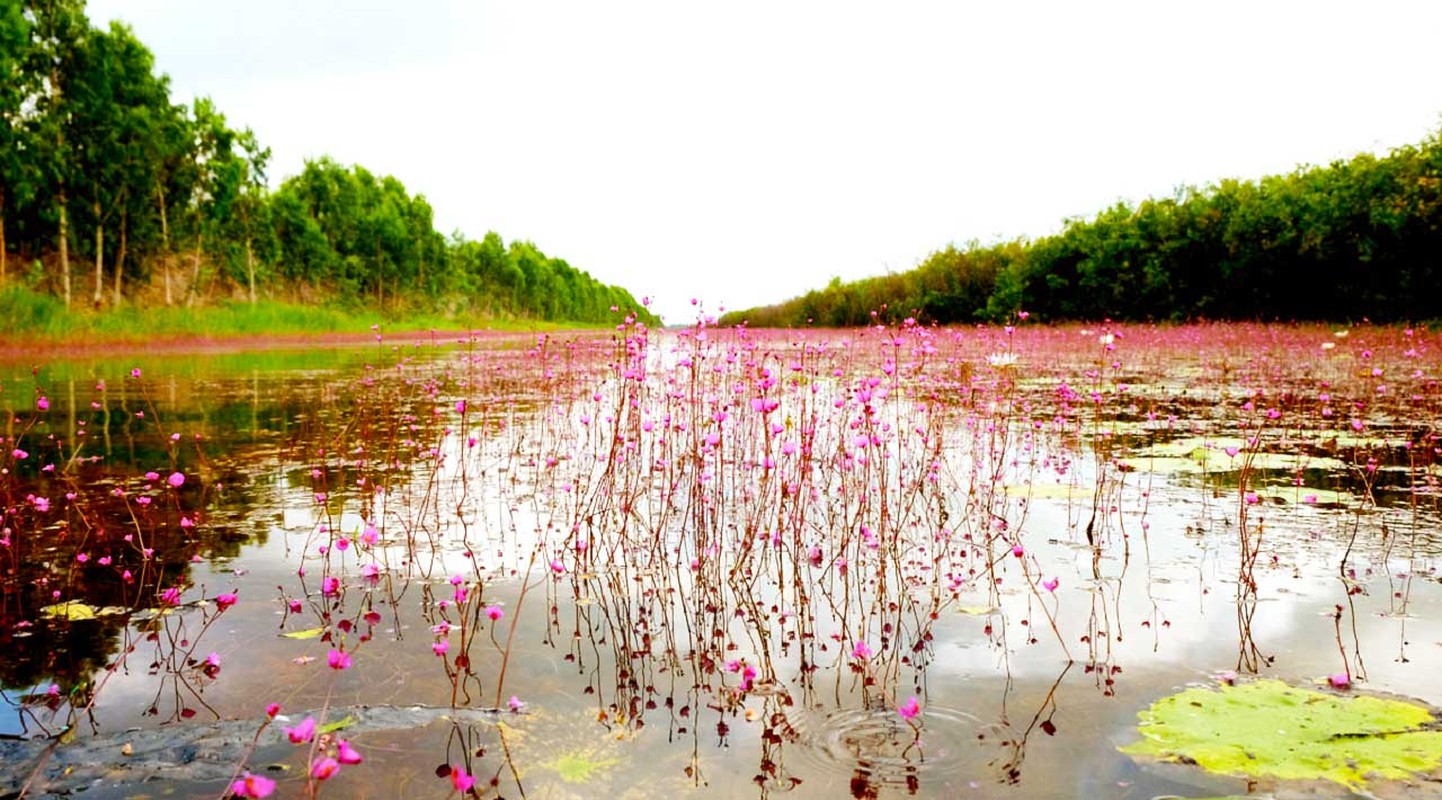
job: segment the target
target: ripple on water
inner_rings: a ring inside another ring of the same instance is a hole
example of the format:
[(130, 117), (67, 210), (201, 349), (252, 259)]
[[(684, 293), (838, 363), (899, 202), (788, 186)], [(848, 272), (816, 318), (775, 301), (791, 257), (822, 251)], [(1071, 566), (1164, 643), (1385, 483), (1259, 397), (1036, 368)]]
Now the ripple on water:
[(808, 760), (827, 771), (864, 776), (871, 784), (906, 785), (947, 779), (968, 770), (975, 772), (984, 769), (988, 754), (976, 745), (985, 725), (979, 719), (962, 711), (941, 706), (929, 705), (912, 721), (905, 720), (891, 707), (840, 710), (803, 719), (798, 727), (799, 738), (808, 745), (802, 751)]

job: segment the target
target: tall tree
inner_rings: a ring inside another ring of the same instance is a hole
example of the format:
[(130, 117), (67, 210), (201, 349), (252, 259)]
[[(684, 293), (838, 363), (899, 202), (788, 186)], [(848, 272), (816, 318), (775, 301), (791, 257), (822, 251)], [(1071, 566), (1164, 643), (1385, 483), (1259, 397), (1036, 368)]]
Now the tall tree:
[(29, 146), (26, 141), (22, 105), (29, 90), (26, 84), (32, 75), (25, 70), (25, 56), (30, 40), (30, 25), (19, 0), (0, 0), (0, 285), (6, 281), (8, 253), (6, 230), (8, 203), (21, 202), (32, 186), (26, 175), (30, 171)]
[(90, 32), (89, 24), (84, 14), (84, 0), (25, 0), (25, 8), (30, 25), (30, 46), (26, 52), (26, 69), (39, 79), (31, 95), (24, 102), (35, 110), (30, 122), (40, 184), (47, 192), (46, 202), (54, 215), (59, 256), (62, 293), (66, 307), (71, 305), (72, 293), (69, 254), (69, 194), (76, 167), (75, 145), (72, 140), (74, 109), (69, 96), (70, 81), (75, 72), (75, 61)]

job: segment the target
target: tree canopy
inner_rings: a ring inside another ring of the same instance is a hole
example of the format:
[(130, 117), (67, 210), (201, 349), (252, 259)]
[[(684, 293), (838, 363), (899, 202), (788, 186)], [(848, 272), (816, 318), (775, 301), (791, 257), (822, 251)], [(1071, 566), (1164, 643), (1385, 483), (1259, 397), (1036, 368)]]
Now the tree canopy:
[(1368, 154), (1257, 180), (1224, 180), (1205, 188), (1184, 188), (1171, 197), (1113, 205), (1089, 219), (1073, 219), (1055, 236), (937, 250), (911, 271), (845, 283), (839, 281), (776, 305), (729, 313), (720, 321), (765, 326), (845, 326), (871, 323), (873, 316), (912, 316), (941, 323), (961, 323), (1002, 319), (1024, 309), (1042, 319), (1119, 319), (1148, 320), (1244, 319), (1255, 320), (1435, 319), (1442, 316), (1442, 131), (1438, 132), (1416, 146), (1401, 147), (1384, 156)]
[(271, 153), (250, 129), (236, 130), (208, 97), (187, 104), (172, 102), (168, 77), (156, 72), (152, 52), (122, 23), (98, 30), (85, 17), (84, 0), (0, 0), (0, 284), (17, 281), (62, 298), (67, 309), (87, 301), (96, 308), (139, 302), (198, 305), (218, 298), (303, 300), (588, 323), (609, 322), (620, 308), (651, 324), (659, 322), (623, 288), (607, 285), (529, 242), (505, 242), (493, 231), (478, 242), (436, 231), (433, 210), (423, 196), (410, 194), (398, 179), (320, 157), (272, 190), (266, 177)]

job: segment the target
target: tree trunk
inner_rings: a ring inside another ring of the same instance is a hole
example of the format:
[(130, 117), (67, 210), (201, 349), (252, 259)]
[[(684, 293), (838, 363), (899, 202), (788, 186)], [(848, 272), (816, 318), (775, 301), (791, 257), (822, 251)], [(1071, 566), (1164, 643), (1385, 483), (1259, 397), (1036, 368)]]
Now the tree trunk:
[(165, 197), (163, 186), (157, 183), (156, 190), (158, 201), (158, 207), (162, 231), (162, 252), (164, 295), (165, 304), (168, 308), (173, 305), (173, 298), (169, 243), (168, 226)]
[(93, 303), (96, 309), (100, 308), (103, 298), (103, 226), (100, 203), (96, 201), (93, 205), (96, 220), (95, 265), (95, 276), (93, 298)]
[(193, 306), (197, 298), (199, 290), (201, 270), (201, 260), (203, 248), (203, 234), (198, 234), (196, 240), (196, 245), (193, 258), (193, 263), (191, 280), (187, 295), (187, 306)]
[(127, 248), (128, 224), (128, 214), (123, 209), (120, 224), (120, 238), (114, 266), (115, 272), (113, 294), (113, 306), (117, 308), (121, 305), (122, 297), (122, 282), (123, 266)]
[(69, 230), (66, 193), (62, 187), (58, 195), (59, 252), (61, 265), (62, 283), (64, 303), (67, 310), (70, 308), (72, 299), (68, 244)]
[(246, 247), (247, 263), (247, 268), (249, 287), (250, 305), (255, 306), (257, 299), (256, 290), (254, 260), (251, 237), (247, 236), (245, 243)]
[(5, 235), (4, 192), (4, 187), (0, 185), (0, 287), (3, 287), (7, 276), (7, 255)]

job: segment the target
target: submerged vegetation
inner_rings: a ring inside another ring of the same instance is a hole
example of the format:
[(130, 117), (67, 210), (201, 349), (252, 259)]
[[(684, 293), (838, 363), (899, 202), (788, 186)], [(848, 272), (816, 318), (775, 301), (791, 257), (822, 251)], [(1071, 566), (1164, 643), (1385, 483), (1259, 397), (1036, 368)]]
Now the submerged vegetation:
[[(1395, 692), (1437, 703), (1442, 633), (1442, 392), (1436, 331), (1372, 326), (990, 326), (948, 331), (910, 322), (851, 331), (652, 330), (631, 316), (613, 333), (568, 338), (490, 334), (397, 347), (384, 339), (342, 353), (324, 370), (314, 358), (198, 371), (195, 360), (22, 366), (0, 375), (0, 405), (9, 420), (0, 449), (0, 691), (12, 712), (0, 733), (34, 741), (0, 746), (0, 794), (33, 796), (161, 778), (194, 795), (585, 796), (1178, 796), (1181, 781), (1210, 795), (1287, 789), (1297, 773), (1267, 767), (1238, 778), (1201, 772), (1191, 745), (1129, 746), (1196, 701), (1280, 695), (1314, 707), (1312, 743), (1329, 752), (1333, 740), (1418, 739), (1428, 752), (1390, 761), (1389, 745), (1346, 751), (1317, 795), (1407, 796), (1435, 764), (1434, 723), (1414, 714), (1375, 736), (1315, 700)], [(1237, 685), (1238, 691), (1161, 700), (1197, 683)], [(1225, 726), (1200, 732), (1251, 753), (1258, 747)], [(185, 770), (155, 760), (188, 751)], [(126, 739), (130, 727), (169, 731)]]
[(1398, 148), (1381, 157), (1369, 154), (1258, 180), (1224, 180), (1208, 187), (1179, 189), (1173, 197), (1148, 199), (1134, 206), (1121, 202), (1089, 219), (1073, 219), (1057, 235), (985, 245), (949, 246), (932, 254), (913, 270), (846, 283), (839, 281), (780, 304), (729, 313), (721, 321), (764, 327), (865, 325), (875, 321), (871, 312), (880, 308), (890, 322), (908, 316), (940, 324), (1003, 320), (1022, 307), (1044, 320), (1391, 320), (1437, 319), (1442, 312), (1442, 135), (1439, 131), (1418, 145)]
[(394, 177), (374, 175), (364, 168), (316, 158), (273, 190), (266, 184), (270, 152), (251, 130), (235, 130), (208, 98), (187, 105), (172, 103), (167, 76), (154, 74), (153, 56), (125, 25), (114, 23), (105, 31), (90, 26), (82, 0), (0, 0), (0, 290), (17, 285), (58, 300), (55, 304), (29, 303), (29, 315), (7, 322), (12, 331), (87, 331), (94, 326), (71, 319), (80, 310), (195, 308), (226, 301), (331, 306), (340, 314), (362, 309), (391, 318), (433, 313), (461, 319), (525, 319), (597, 324), (610, 320), (614, 308), (634, 309), (644, 321), (656, 321), (625, 289), (607, 285), (527, 241), (504, 242), (494, 231), (476, 241), (435, 231), (431, 206)]

